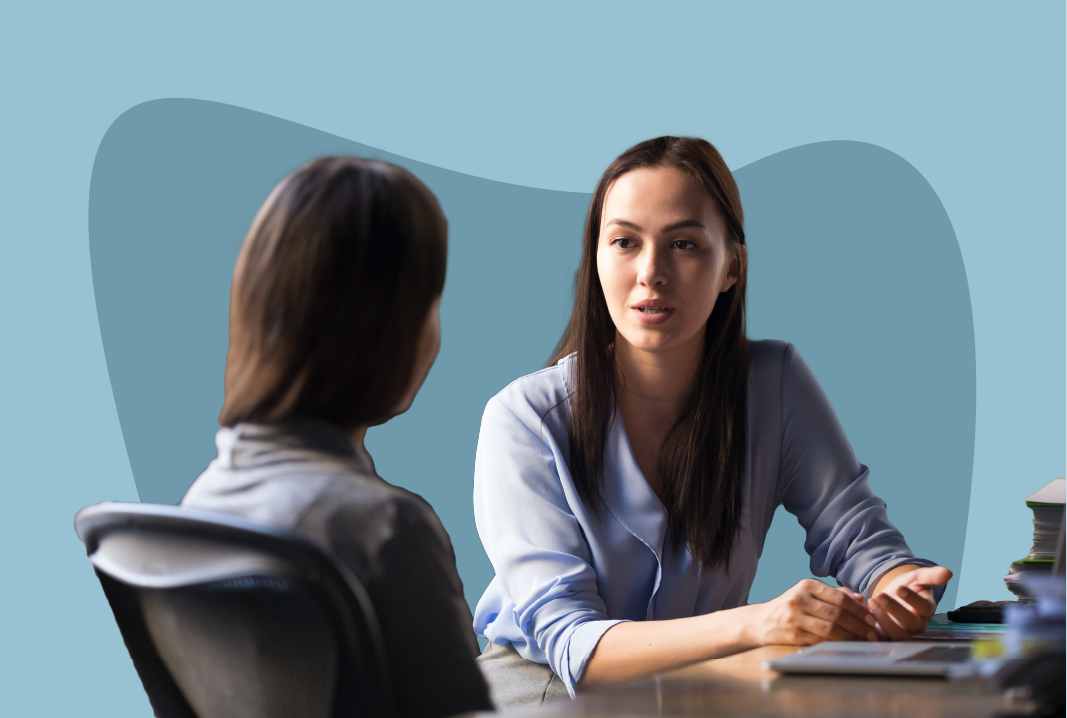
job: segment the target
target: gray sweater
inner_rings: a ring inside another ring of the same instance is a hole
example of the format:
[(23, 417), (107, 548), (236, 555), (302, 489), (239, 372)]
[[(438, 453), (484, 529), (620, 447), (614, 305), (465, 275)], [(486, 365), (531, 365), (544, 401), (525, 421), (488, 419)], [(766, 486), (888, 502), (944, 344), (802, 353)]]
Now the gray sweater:
[(227, 512), (302, 535), (348, 566), (363, 583), (378, 614), (402, 717), (435, 718), (467, 711), (491, 709), (487, 689), (475, 661), (478, 648), (449, 537), (432, 508), (420, 496), (387, 483), (376, 475), (371, 457), (338, 426), (312, 418), (300, 418), (273, 425), (243, 424), (220, 430), (216, 437), (218, 455), (192, 485), (181, 502), (185, 506)]

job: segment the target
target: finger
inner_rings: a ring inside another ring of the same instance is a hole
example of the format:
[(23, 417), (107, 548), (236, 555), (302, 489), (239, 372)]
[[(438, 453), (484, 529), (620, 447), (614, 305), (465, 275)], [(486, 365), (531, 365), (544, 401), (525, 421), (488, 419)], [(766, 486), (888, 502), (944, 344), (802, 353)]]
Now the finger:
[(843, 609), (847, 611), (861, 621), (865, 621), (870, 612), (867, 608), (849, 594), (852, 594), (815, 581), (813, 586), (811, 594), (820, 600)]
[(890, 595), (884, 593), (877, 596), (875, 600), (879, 603), (900, 627), (901, 627), (908, 633), (914, 633), (919, 631), (922, 625), (922, 620), (903, 605), (896, 600)]
[(877, 640), (877, 636), (872, 629), (877, 623), (873, 616), (867, 613), (871, 623), (861, 620), (844, 609), (830, 604), (810, 596), (801, 607), (808, 614), (828, 621), (843, 628), (859, 640)]
[(801, 628), (796, 628), (796, 639), (799, 645), (813, 645), (816, 643), (822, 643), (825, 639), (808, 632)]
[(883, 605), (889, 612), (897, 623), (910, 633), (916, 633), (922, 629), (923, 619), (910, 610), (907, 606), (889, 594), (881, 594), (886, 600)]
[(906, 586), (898, 586), (896, 590), (897, 598), (906, 605), (921, 618), (928, 618), (934, 615), (936, 608), (936, 604), (933, 600), (918, 593)]
[(856, 641), (857, 637), (840, 626), (829, 621), (809, 615), (803, 615), (796, 618), (795, 625), (800, 629), (817, 636), (822, 640), (843, 641)]
[[(893, 640), (886, 632), (882, 625), (878, 621), (875, 617), (875, 626), (873, 630), (875, 631), (878, 640), (884, 641)], [(873, 604), (873, 601), (869, 602)], [(874, 615), (872, 612), (872, 618)]]
[(868, 602), (874, 616), (877, 620), (882, 631), (888, 640), (904, 640), (907, 636), (907, 631), (895, 621), (884, 605), (884, 594), (880, 594), (869, 601)]
[(883, 627), (878, 623), (876, 618), (876, 625), (874, 630), (878, 636), (878, 640), (892, 640), (886, 633)]
[(864, 596), (851, 590), (844, 587), (837, 587), (837, 590), (856, 601), (859, 605), (864, 606), (866, 600)]
[(774, 642), (783, 645), (797, 645), (808, 646), (823, 642), (826, 639), (795, 626), (775, 634)]

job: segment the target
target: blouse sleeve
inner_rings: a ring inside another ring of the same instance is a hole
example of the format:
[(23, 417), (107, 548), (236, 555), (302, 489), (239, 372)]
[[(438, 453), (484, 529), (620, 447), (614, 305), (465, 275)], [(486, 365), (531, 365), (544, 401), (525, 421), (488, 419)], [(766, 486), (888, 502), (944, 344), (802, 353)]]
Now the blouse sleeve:
[[(604, 631), (622, 621), (608, 619), (606, 606), (597, 590), (597, 580), (588, 546), (572, 507), (582, 505), (569, 482), (561, 481), (560, 470), (567, 471), (559, 445), (535, 410), (529, 405), (509, 407), (498, 395), (488, 403), (482, 421), (475, 463), (474, 506), (478, 532), (500, 582), (513, 606), (496, 606), (493, 610), (513, 610), (515, 623), (534, 645), (530, 647), (515, 646), (524, 657), (547, 662), (572, 694), (588, 659)], [(477, 617), (476, 621), (492, 622), (494, 616)]]
[[(782, 383), (782, 444), (779, 477), (779, 495), (781, 504), (795, 516), (806, 531), (805, 549), (810, 557), (810, 571), (817, 576), (834, 576), (841, 585), (866, 595), (884, 573), (900, 565), (936, 566), (934, 562), (914, 557), (904, 538), (888, 519), (885, 502), (874, 494), (868, 482), (869, 469), (858, 462), (831, 405), (811, 370), (791, 344), (784, 357)], [(944, 590), (943, 585), (934, 590), (935, 598), (939, 601)]]

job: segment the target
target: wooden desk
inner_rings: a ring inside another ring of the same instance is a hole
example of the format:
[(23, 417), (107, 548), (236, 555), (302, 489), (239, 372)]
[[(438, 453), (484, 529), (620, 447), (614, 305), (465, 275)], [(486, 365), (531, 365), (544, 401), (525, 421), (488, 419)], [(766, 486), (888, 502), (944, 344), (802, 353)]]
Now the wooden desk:
[(908, 718), (983, 718), (1006, 713), (1025, 714), (1034, 708), (1027, 701), (1008, 701), (989, 685), (975, 681), (952, 681), (930, 678), (884, 678), (812, 676), (788, 676), (761, 670), (761, 661), (791, 653), (796, 647), (775, 646), (761, 648), (726, 658), (706, 661), (653, 678), (615, 686), (579, 696), (576, 700), (551, 703), (541, 708), (519, 711), (542, 716), (643, 715), (691, 715), (765, 717), (775, 716), (833, 718), (893, 717)]

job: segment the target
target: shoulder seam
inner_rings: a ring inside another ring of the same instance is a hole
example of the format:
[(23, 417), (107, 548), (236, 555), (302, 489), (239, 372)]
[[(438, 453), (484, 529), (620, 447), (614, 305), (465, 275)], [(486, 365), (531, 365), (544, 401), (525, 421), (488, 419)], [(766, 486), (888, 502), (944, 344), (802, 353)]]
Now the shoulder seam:
[[(331, 472), (330, 477), (323, 490), (300, 513), (294, 522), (294, 526), (298, 525), (305, 520), (310, 512), (324, 501), (329, 490), (333, 489), (340, 482), (355, 476), (364, 477), (371, 480), (380, 482), (389, 491), (387, 498), (397, 504), (399, 499), (409, 500), (415, 498), (422, 501), (426, 506), (430, 506), (422, 497), (401, 487), (394, 486), (379, 476), (358, 472), (347, 473)], [(418, 500), (412, 503), (418, 504)]]
[[(537, 436), (527, 424), (521, 419), (515, 413), (508, 405), (495, 396), (489, 400), (491, 402), (496, 401), (504, 409), (521, 425), (533, 436)], [(543, 445), (545, 444), (544, 440), (540, 437), (537, 437), (539, 442)], [(543, 423), (543, 416), (542, 418), (542, 425)]]
[(519, 377), (508, 384), (498, 392), (498, 394), (504, 391), (519, 382), (525, 379), (537, 376), (544, 373), (559, 369), (559, 365), (554, 365), (549, 367), (545, 367), (536, 371)]

